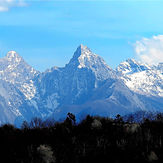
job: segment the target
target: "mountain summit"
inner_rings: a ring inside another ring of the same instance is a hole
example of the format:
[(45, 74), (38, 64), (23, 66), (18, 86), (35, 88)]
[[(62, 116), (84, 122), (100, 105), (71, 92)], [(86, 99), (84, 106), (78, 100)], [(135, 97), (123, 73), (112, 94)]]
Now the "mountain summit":
[(5, 57), (0, 59), (0, 124), (5, 123), (13, 123), (20, 125), (25, 120), (29, 121), (33, 117), (48, 118), (49, 116), (58, 120), (61, 118), (65, 118), (68, 112), (72, 112), (79, 119), (87, 114), (94, 115), (108, 116), (113, 117), (117, 114), (123, 115), (140, 110), (155, 111), (163, 111), (162, 107), (163, 105), (163, 81), (162, 66), (161, 62), (158, 66), (150, 66), (138, 62), (132, 59), (130, 59), (120, 64), (116, 71), (111, 69), (101, 57), (93, 52), (86, 46), (80, 45), (76, 50), (72, 58), (66, 66), (61, 68), (57, 67), (52, 68), (49, 70), (42, 73), (35, 70), (25, 62), (23, 58), (14, 51), (10, 51)]
[(73, 62), (78, 61), (79, 63), (78, 68), (86, 67), (87, 65), (84, 64), (88, 64), (89, 61), (95, 57), (96, 57), (98, 56), (93, 53), (92, 52), (88, 47), (81, 44), (77, 49), (75, 52), (73, 57), (71, 61), (75, 61)]
[(150, 66), (149, 66), (146, 64), (139, 63), (139, 62), (133, 59), (129, 59), (124, 62), (120, 63), (118, 67), (117, 66), (117, 71), (123, 74), (131, 74), (147, 70), (151, 69)]
[(15, 85), (20, 89), (27, 98), (31, 98), (33, 96), (35, 88), (34, 90), (34, 88), (32, 79), (40, 72), (37, 71), (25, 62), (23, 58), (20, 56), (14, 51), (9, 51), (5, 57), (0, 59), (0, 79)]
[(6, 56), (5, 58), (9, 61), (11, 61), (20, 62), (22, 59), (21, 55), (20, 57), (19, 54), (17, 52), (13, 51), (9, 51)]
[(76, 61), (76, 63), (78, 67), (78, 68), (91, 67), (96, 64), (101, 64), (102, 66), (102, 64), (106, 66), (107, 67), (109, 67), (101, 57), (91, 51), (88, 47), (81, 44), (77, 49), (74, 54), (72, 59), (70, 60), (70, 64), (74, 64)]
[(92, 52), (88, 47), (81, 44), (77, 49), (74, 54), (72, 59), (70, 61), (66, 66), (65, 68), (76, 69), (88, 69), (92, 71), (95, 75), (97, 79), (102, 80), (106, 79), (110, 77), (114, 77), (116, 76), (114, 72), (114, 70), (112, 70), (100, 56)]
[(117, 73), (118, 73), (122, 75), (121, 77), (122, 79), (129, 88), (133, 91), (140, 94), (148, 96), (163, 97), (163, 76), (162, 71), (163, 73), (163, 67), (161, 63), (156, 66), (150, 66), (146, 64), (140, 63), (132, 59), (133, 60), (129, 59), (120, 64), (117, 69)]

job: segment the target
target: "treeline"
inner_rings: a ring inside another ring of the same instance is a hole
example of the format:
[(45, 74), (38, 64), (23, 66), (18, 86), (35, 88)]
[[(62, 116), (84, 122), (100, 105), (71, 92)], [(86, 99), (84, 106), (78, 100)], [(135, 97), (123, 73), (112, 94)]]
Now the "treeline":
[(77, 124), (74, 114), (68, 113), (67, 118), (62, 122), (56, 122), (53, 120), (49, 120), (43, 121), (38, 118), (34, 118), (30, 123), (24, 122), (22, 125), (21, 129), (15, 127), (11, 125), (7, 124), (0, 127), (0, 162), (9, 163), (85, 163), (103, 163), (107, 162), (114, 163), (134, 163), (141, 162), (145, 163), (150, 162), (163, 162), (163, 113), (156, 114), (141, 112), (122, 117), (118, 115), (113, 119), (88, 115), (84, 120)]

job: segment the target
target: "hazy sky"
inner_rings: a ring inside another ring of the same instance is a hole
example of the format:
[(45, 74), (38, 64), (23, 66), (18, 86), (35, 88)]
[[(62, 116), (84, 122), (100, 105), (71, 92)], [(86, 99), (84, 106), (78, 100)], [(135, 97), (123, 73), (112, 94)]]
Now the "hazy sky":
[(103, 1), (99, 0), (81, 1), (76, 0), (72, 1), (66, 0), (37, 0), (33, 1), (13, 0), (0, 0), (0, 57), (5, 56), (8, 51), (13, 50), (17, 51), (28, 63), (38, 70), (43, 71), (54, 66), (64, 66), (71, 58), (78, 45), (81, 43), (88, 46), (94, 52), (102, 56), (107, 63), (113, 68), (114, 68), (121, 62), (129, 58), (137, 58), (148, 63), (152, 63), (153, 61), (152, 57), (156, 58), (155, 63), (163, 59), (163, 9), (163, 1), (157, 1), (155, 0), (151, 1), (143, 0), (139, 1), (131, 0), (126, 1), (124, 0), (115, 1), (107, 0)]

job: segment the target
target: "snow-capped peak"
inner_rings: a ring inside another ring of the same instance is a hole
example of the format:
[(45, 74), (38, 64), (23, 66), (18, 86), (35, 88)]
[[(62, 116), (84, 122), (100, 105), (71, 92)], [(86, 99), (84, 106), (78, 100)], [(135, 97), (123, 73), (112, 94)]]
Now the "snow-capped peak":
[(102, 80), (106, 79), (110, 77), (115, 77), (115, 73), (114, 72), (106, 63), (103, 59), (103, 58), (96, 54), (91, 51), (88, 47), (81, 44), (77, 49), (74, 54), (72, 59), (70, 61), (66, 66), (66, 68), (73, 69), (81, 69), (85, 68), (90, 70), (96, 74), (97, 79)]
[(81, 44), (77, 49), (74, 54), (74, 55), (72, 59), (76, 61), (77, 60), (78, 60), (80, 64), (81, 59), (90, 58), (91, 56), (95, 56), (96, 55), (92, 53), (92, 52), (88, 47)]
[(74, 65), (78, 67), (76, 68), (86, 68), (84, 67), (91, 68), (93, 65), (102, 64), (108, 67), (103, 59), (99, 56), (91, 51), (88, 47), (81, 44), (77, 49), (74, 54), (73, 58), (70, 61), (68, 65)]
[(32, 79), (39, 73), (35, 70), (24, 61), (24, 60), (17, 52), (13, 51), (9, 51), (5, 57), (4, 58), (0, 58), (0, 81), (1, 79), (3, 80), (10, 83), (15, 85), (27, 98), (28, 99), (32, 98), (34, 96), (35, 92), (35, 90)]
[(117, 71), (121, 73), (122, 74), (132, 74), (134, 73), (143, 71), (151, 69), (149, 65), (145, 64), (143, 64), (133, 59), (129, 59), (124, 62), (120, 63), (121, 64), (117, 67)]
[(78, 48), (82, 51), (80, 52), (85, 52), (86, 51), (91, 52), (91, 51), (88, 47), (83, 45), (84, 44), (80, 44)]
[(81, 55), (88, 55), (88, 57), (91, 53), (92, 55), (92, 52), (88, 47), (83, 45), (82, 43), (79, 47), (80, 51), (81, 51)]
[[(90, 67), (92, 65), (96, 63), (97, 63), (99, 56), (95, 54), (93, 54), (89, 48), (85, 46), (82, 45), (81, 48), (81, 53), (79, 57), (78, 56), (78, 60), (80, 64), (79, 63), (78, 68)], [(102, 61), (101, 59), (100, 61)]]
[(163, 97), (163, 84), (162, 86), (163, 80), (163, 73), (162, 75), (163, 69), (163, 64), (161, 63), (156, 66), (149, 66), (149, 65), (138, 62), (132, 59), (129, 59), (124, 62), (120, 64), (117, 68), (117, 72), (121, 74), (122, 75), (121, 77), (123, 81), (124, 79), (125, 84), (133, 91), (137, 93), (149, 96), (156, 96)]
[(21, 55), (20, 57), (19, 54), (17, 52), (13, 51), (9, 51), (6, 56), (5, 58), (9, 61), (11, 61), (20, 62), (22, 59)]

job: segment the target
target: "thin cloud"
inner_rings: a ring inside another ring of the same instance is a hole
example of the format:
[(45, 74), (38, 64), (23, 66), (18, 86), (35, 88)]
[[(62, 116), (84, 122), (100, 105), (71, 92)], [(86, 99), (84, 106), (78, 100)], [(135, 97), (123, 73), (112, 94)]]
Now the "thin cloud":
[(26, 6), (26, 4), (24, 0), (0, 0), (0, 12), (10, 11), (9, 10), (10, 8), (15, 7), (21, 7)]
[(136, 41), (135, 46), (136, 57), (141, 61), (145, 63), (152, 64), (150, 65), (155, 65), (159, 63), (163, 62), (163, 35), (157, 35), (159, 36), (154, 36), (151, 38), (143, 38), (139, 41)]

